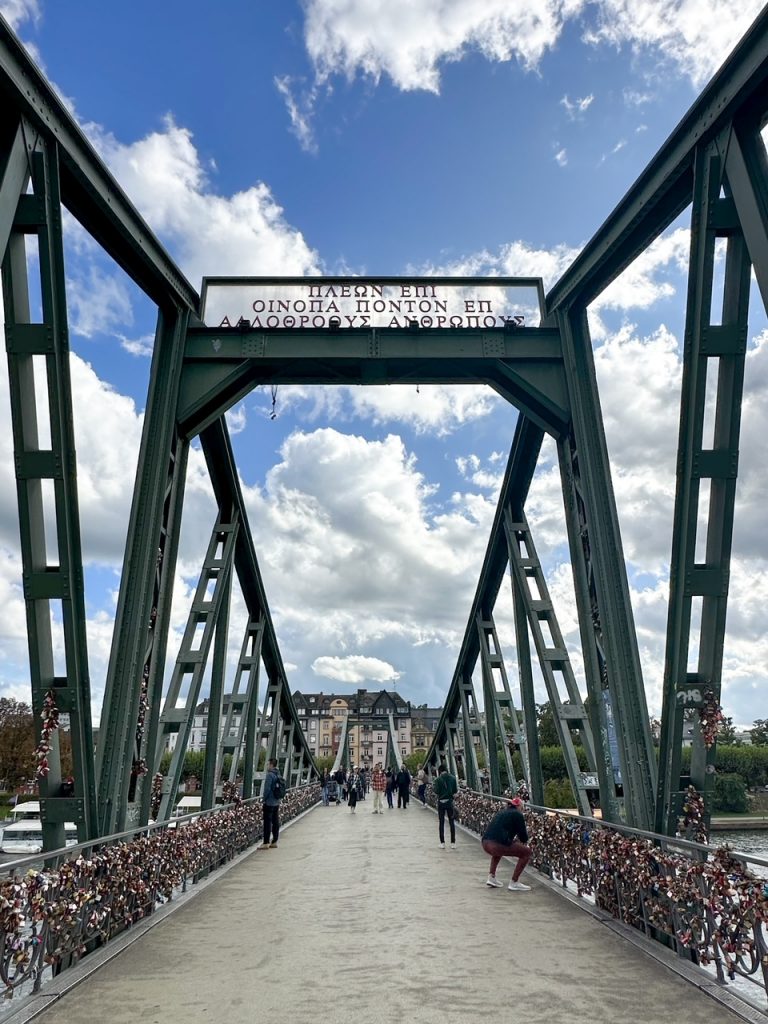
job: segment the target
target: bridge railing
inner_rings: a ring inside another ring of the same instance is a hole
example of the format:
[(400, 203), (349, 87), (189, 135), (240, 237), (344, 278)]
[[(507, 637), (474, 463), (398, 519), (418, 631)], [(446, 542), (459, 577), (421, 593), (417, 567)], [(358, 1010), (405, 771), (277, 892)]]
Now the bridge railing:
[[(253, 798), (247, 801), (196, 813), (57, 850), (25, 857), (0, 865), (0, 920), (0, 978), (7, 1001), (0, 1000), (0, 1016), (14, 994), (28, 995), (39, 991), (43, 983), (122, 933), (259, 840), (262, 835), (262, 798)], [(281, 823), (285, 823), (319, 801), (320, 787), (315, 783), (289, 790), (281, 804)]]
[[(735, 984), (734, 992), (765, 1011), (768, 1007), (768, 860), (737, 853), (727, 846), (715, 847), (534, 805), (527, 805), (526, 818), (532, 852), (531, 865), (559, 883), (568, 891), (674, 951), (679, 957), (703, 968), (722, 985)], [(459, 823), (481, 837), (503, 799), (462, 788), (454, 800)], [(427, 798), (434, 807), (435, 799), (430, 786)]]

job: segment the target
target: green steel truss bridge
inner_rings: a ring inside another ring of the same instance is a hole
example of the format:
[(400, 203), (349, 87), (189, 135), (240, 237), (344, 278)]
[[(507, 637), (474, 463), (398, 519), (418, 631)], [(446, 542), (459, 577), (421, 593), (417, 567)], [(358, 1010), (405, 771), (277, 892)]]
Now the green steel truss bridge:
[[(670, 835), (689, 781), (707, 799), (712, 787), (714, 751), (697, 732), (689, 778), (680, 774), (685, 711), (719, 701), (735, 505), (750, 274), (768, 303), (768, 166), (762, 134), (768, 110), (768, 11), (764, 11), (734, 53), (558, 283), (545, 296), (540, 280), (206, 280), (206, 304), (179, 271), (2, 19), (0, 29), (0, 247), (32, 700), (37, 719), (53, 705), (70, 719), (75, 769), (73, 791), (63, 785), (55, 741), (40, 789), (46, 850), (63, 846), (64, 822), (76, 821), (82, 842), (144, 825), (152, 812), (152, 784), (166, 736), (178, 733), (171, 767), (159, 793), (161, 820), (173, 804), (204, 672), (211, 671), (209, 734), (227, 737), (207, 751), (202, 807), (211, 807), (224, 753), (245, 758), (244, 797), (259, 790), (258, 752), (265, 747), (293, 786), (314, 779), (315, 765), (296, 714), (244, 506), (224, 413), (256, 385), (292, 382), (382, 384), (407, 381), (486, 382), (520, 411), (496, 515), (474, 597), (467, 595), (467, 625), (429, 762), (445, 761), (477, 790), (479, 750), (485, 751), (493, 793), (516, 783), (511, 751), (519, 749), (533, 802), (544, 803), (535, 725), (534, 664), (544, 679), (581, 810), (598, 801), (606, 820)], [(690, 211), (691, 234), (660, 754), (653, 749), (587, 320), (590, 303), (686, 209)], [(62, 207), (68, 210), (157, 307), (156, 338), (97, 749), (93, 750), (62, 236)], [(526, 514), (526, 499), (545, 434), (556, 441), (579, 620), (588, 702), (578, 690)], [(165, 695), (163, 677), (189, 445), (198, 438), (219, 508), (184, 636)], [(388, 295), (461, 294), (490, 287), (528, 290), (527, 315), (455, 317), (435, 304), (429, 318), (395, 310), (386, 322), (373, 322), (365, 307), (310, 323), (295, 297), (304, 288), (315, 302), (353, 286), (368, 288), (364, 302)], [(249, 610), (228, 716), (239, 715), (240, 728), (223, 721), (223, 681), (231, 589), (235, 573)], [(522, 706), (515, 708), (494, 621), (494, 606), (504, 580), (511, 579)], [(277, 298), (280, 288), (294, 289), (290, 318), (273, 317), (264, 299), (233, 316), (205, 312), (215, 296), (250, 288)], [(31, 243), (39, 253), (42, 318), (36, 321), (26, 258)], [(714, 439), (706, 448), (703, 433), (706, 379), (717, 379)], [(63, 624), (65, 672), (55, 674), (51, 614)], [(578, 727), (589, 759), (588, 771), (579, 769), (570, 729)], [(725, 278), (714, 280), (715, 245), (724, 239)], [(46, 550), (44, 519), (55, 520), (56, 552)], [(705, 561), (695, 560), (697, 533), (706, 530)], [(484, 717), (472, 677), (479, 663)], [(39, 407), (35, 385), (48, 391), (48, 409)], [(700, 491), (710, 498), (697, 525)], [(689, 669), (689, 649), (699, 651), (695, 671)]]

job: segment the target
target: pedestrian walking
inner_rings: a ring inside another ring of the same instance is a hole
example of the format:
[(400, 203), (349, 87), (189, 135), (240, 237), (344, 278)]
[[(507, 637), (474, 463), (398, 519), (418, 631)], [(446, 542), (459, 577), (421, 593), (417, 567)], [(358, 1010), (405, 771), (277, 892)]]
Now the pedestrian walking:
[(502, 857), (507, 856), (517, 857), (517, 862), (508, 887), (510, 891), (530, 891), (531, 887), (519, 881), (521, 875), (530, 858), (532, 852), (528, 844), (528, 835), (524, 816), (522, 812), (523, 801), (516, 796), (492, 818), (482, 837), (482, 848), (491, 857), (490, 870), (486, 884), (490, 887), (500, 887), (504, 884), (496, 878), (496, 869)]
[(410, 785), (411, 777), (404, 763), (402, 764), (396, 778), (396, 782), (398, 793), (398, 809), (407, 809), (410, 795)]
[(377, 763), (374, 769), (372, 777), (373, 799), (373, 814), (383, 813), (383, 797), (386, 790), (387, 780), (382, 768), (381, 763)]
[(263, 820), (263, 841), (260, 849), (275, 849), (278, 845), (278, 840), (280, 824), (279, 808), (281, 799), (285, 794), (285, 782), (278, 772), (278, 760), (272, 757), (268, 762), (268, 770), (266, 775), (262, 802)]
[(445, 818), (448, 818), (450, 830), (450, 849), (455, 851), (456, 846), (455, 812), (453, 799), (458, 791), (457, 779), (448, 771), (445, 765), (441, 764), (438, 771), (438, 775), (433, 785), (433, 789), (437, 800), (437, 805), (439, 825), (439, 840), (441, 849), (445, 849), (445, 834), (444, 830)]
[(329, 806), (329, 774), (324, 768), (322, 771), (320, 781), (321, 783), (323, 806)]
[(395, 775), (392, 770), (388, 768), (385, 775), (385, 793), (389, 810), (394, 808), (393, 800), (393, 794), (395, 786)]
[(426, 806), (426, 791), (428, 780), (427, 764), (423, 764), (419, 770), (417, 777), (417, 785), (418, 783), (417, 793), (418, 797), (421, 801), (423, 806)]
[(348, 802), (349, 808), (352, 813), (355, 813), (358, 798), (359, 784), (359, 778), (355, 768), (350, 774), (347, 781), (348, 795)]

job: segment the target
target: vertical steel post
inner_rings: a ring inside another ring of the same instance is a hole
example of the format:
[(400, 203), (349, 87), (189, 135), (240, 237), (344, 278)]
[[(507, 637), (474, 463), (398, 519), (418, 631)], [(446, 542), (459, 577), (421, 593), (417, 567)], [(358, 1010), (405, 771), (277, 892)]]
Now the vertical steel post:
[[(12, 420), (34, 719), (39, 740), (45, 702), (53, 700), (58, 711), (69, 716), (75, 780), (64, 793), (56, 732), (47, 757), (49, 772), (39, 780), (44, 849), (53, 849), (64, 845), (64, 822), (76, 821), (81, 841), (97, 835), (95, 781), (85, 617), (84, 580), (80, 538), (72, 396), (59, 185), (58, 153), (54, 142), (28, 153), (33, 194), (19, 196), (3, 261), (3, 286)], [(43, 322), (31, 323), (24, 235), (35, 234), (38, 241)], [(46, 378), (50, 448), (41, 449), (35, 386), (35, 357)], [(6, 229), (12, 202), (7, 188), (27, 177), (18, 166), (24, 132), (22, 127), (4, 174), (2, 200)], [(64, 675), (56, 675), (51, 628), (51, 600), (58, 603), (64, 650)], [(53, 502), (48, 511), (55, 525), (56, 552), (48, 550), (45, 531), (45, 481), (51, 482)]]
[[(137, 824), (148, 803), (128, 801), (135, 767), (137, 725), (144, 688), (148, 648), (160, 672), (166, 655), (158, 633), (167, 637), (164, 621), (158, 622), (160, 608), (153, 603), (157, 595), (156, 574), (158, 555), (164, 540), (179, 530), (178, 517), (172, 519), (171, 509), (180, 510), (182, 483), (186, 469), (186, 455), (179, 452), (175, 415), (189, 310), (173, 307), (159, 310), (148, 396), (132, 505), (100, 725), (97, 752), (99, 835), (104, 835), (123, 830), (130, 824)], [(179, 492), (178, 505), (167, 501), (169, 467), (172, 462), (173, 487)], [(173, 576), (170, 565), (163, 565), (164, 587), (171, 588)], [(170, 599), (163, 602), (165, 616), (170, 615)]]
[[(733, 198), (721, 194), (723, 167), (721, 154), (728, 152), (732, 139), (729, 133), (696, 153), (688, 299), (686, 323), (670, 586), (656, 829), (674, 834), (685, 780), (680, 776), (684, 717), (704, 706), (707, 690), (719, 705), (732, 538), (749, 297), (750, 261)], [(709, 817), (714, 776), (715, 743), (706, 746), (700, 729), (695, 729), (691, 765), (691, 781), (705, 797), (705, 819)], [(727, 237), (721, 323), (711, 324), (716, 238)], [(693, 599), (701, 600), (697, 672), (688, 671), (689, 647)], [(718, 371), (712, 444), (704, 436), (709, 369)], [(699, 509), (701, 480), (708, 480), (710, 489), (706, 519)], [(696, 561), (697, 530), (706, 529), (703, 564)]]
[(216, 617), (213, 657), (211, 669), (211, 677), (205, 751), (201, 798), (201, 809), (210, 809), (216, 804), (216, 789), (219, 779), (217, 773), (219, 744), (225, 683), (226, 666), (233, 573), (229, 572), (223, 582), (222, 602)]
[(651, 733), (620, 533), (598, 393), (586, 309), (573, 307), (555, 311), (562, 340), (565, 370), (573, 419), (573, 435), (579, 456), (584, 514), (585, 542), (589, 544), (595, 601), (593, 614), (597, 616), (602, 637), (609, 693), (616, 723), (627, 824), (648, 829), (653, 824), (657, 768)]
[(528, 753), (527, 776), (526, 780), (533, 803), (544, 806), (544, 786), (538, 732), (528, 622), (523, 598), (514, 573), (511, 573), (516, 642), (522, 706), (525, 725), (526, 747)]
[(600, 618), (592, 573), (591, 557), (578, 468), (578, 456), (573, 439), (570, 435), (558, 439), (557, 443), (567, 531), (578, 615), (584, 669), (589, 699), (589, 712), (595, 752), (595, 767), (599, 784), (601, 813), (604, 820), (618, 822), (622, 820), (622, 804), (617, 795), (617, 781), (622, 778), (619, 748), (619, 763), (614, 766), (611, 745), (611, 731), (616, 726), (607, 719), (610, 699)]

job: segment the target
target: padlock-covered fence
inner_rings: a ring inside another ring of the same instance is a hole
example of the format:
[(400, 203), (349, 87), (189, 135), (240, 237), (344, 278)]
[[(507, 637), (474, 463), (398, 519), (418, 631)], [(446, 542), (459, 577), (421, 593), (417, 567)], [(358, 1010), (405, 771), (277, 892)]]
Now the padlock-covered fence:
[[(671, 949), (680, 957), (702, 967), (722, 985), (735, 984), (735, 993), (768, 1012), (768, 861), (734, 854), (727, 845), (719, 848), (603, 822), (593, 818), (528, 805), (525, 815), (533, 854), (529, 864), (561, 884), (565, 889)], [(458, 821), (480, 837), (500, 805), (499, 798), (461, 788), (454, 801)], [(426, 798), (433, 807), (436, 802), (430, 786)]]
[[(262, 806), (260, 797), (248, 801), (111, 836), (98, 842), (16, 860), (0, 867), (5, 876), (0, 883), (0, 979), (7, 1000), (15, 994), (25, 995), (37, 992), (45, 982), (104, 945), (260, 840), (262, 833)], [(313, 784), (288, 791), (280, 806), (283, 825), (319, 801), (319, 785)]]

